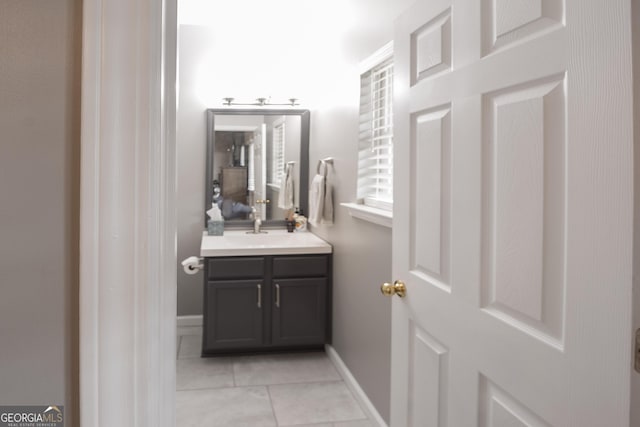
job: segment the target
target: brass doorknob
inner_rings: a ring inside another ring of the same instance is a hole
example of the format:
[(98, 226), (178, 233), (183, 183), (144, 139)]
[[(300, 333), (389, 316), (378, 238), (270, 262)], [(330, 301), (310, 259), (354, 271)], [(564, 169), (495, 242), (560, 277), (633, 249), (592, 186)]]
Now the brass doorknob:
[(406, 296), (406, 288), (405, 283), (397, 279), (393, 284), (388, 283), (384, 283), (381, 287), (381, 291), (384, 295), (389, 296), (393, 296), (394, 294), (402, 298)]

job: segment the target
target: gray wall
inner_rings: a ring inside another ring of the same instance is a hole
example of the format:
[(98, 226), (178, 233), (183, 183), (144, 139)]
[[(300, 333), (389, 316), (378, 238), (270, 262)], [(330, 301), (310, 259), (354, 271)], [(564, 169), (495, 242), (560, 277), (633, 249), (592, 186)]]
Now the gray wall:
[[(190, 256), (199, 255), (200, 241), (204, 227), (204, 217), (206, 137), (206, 118), (205, 111), (208, 106), (201, 101), (193, 74), (197, 72), (198, 57), (203, 54), (202, 39), (206, 40), (207, 30), (200, 26), (179, 26), (178, 65), (179, 86), (177, 124), (177, 234), (177, 252), (178, 262)], [(178, 269), (178, 296), (177, 312), (179, 316), (202, 314), (203, 272), (187, 276), (179, 264)]]
[[(394, 1), (382, 0), (351, 0), (340, 2), (339, 17), (348, 17), (350, 28), (338, 28), (333, 13), (316, 13), (319, 9), (330, 8), (325, 2), (318, 0), (308, 7), (315, 7), (314, 11), (290, 18), (300, 27), (316, 25), (326, 29), (316, 36), (328, 38), (325, 45), (322, 40), (316, 45), (289, 48), (288, 55), (294, 55), (300, 68), (285, 67), (280, 70), (294, 86), (302, 74), (308, 82), (305, 92), (283, 92), (279, 99), (297, 95), (302, 101), (300, 108), (311, 109), (311, 177), (319, 159), (328, 156), (335, 157), (333, 180), (336, 186), (334, 197), (336, 207), (334, 227), (319, 227), (314, 231), (334, 246), (333, 345), (382, 416), (388, 420), (390, 389), (390, 301), (382, 297), (379, 291), (380, 283), (391, 280), (391, 229), (352, 218), (339, 202), (354, 202), (356, 195), (356, 183), (359, 82), (358, 63), (393, 38), (393, 18), (411, 4), (411, 0)], [(183, 24), (179, 30), (179, 68), (180, 94), (178, 132), (178, 234), (178, 260), (198, 253), (202, 228), (202, 197), (204, 174), (205, 109), (221, 105), (204, 105), (202, 98), (215, 99), (247, 92), (245, 85), (232, 82), (222, 70), (235, 65), (239, 60), (220, 57), (239, 41), (232, 34), (226, 39), (211, 40), (211, 29)], [(201, 314), (202, 275), (187, 276), (180, 270), (178, 280), (178, 315)], [(202, 71), (198, 58), (205, 55), (215, 59), (219, 65), (211, 67), (211, 86), (205, 89), (215, 92), (216, 96), (201, 93), (196, 84)], [(249, 85), (262, 85), (254, 96), (272, 95), (271, 87), (288, 87), (286, 82), (271, 86), (261, 73), (255, 73)], [(254, 40), (258, 43), (267, 36), (262, 28), (254, 35), (249, 24), (242, 28), (244, 40)], [(267, 75), (277, 64), (264, 64), (252, 70), (264, 69)], [(331, 64), (329, 68), (318, 72), (315, 68)], [(222, 2), (212, 1), (214, 10)], [(265, 7), (256, 0), (257, 7)], [(324, 18), (327, 22), (314, 22)], [(247, 52), (251, 59), (255, 53)]]
[(81, 0), (0, 0), (0, 290), (0, 403), (28, 405), (56, 404), (65, 406), (66, 426), (78, 425), (78, 255), (79, 169)]
[[(634, 237), (633, 260), (633, 319), (634, 331), (640, 329), (640, 166), (640, 61), (640, 0), (632, 0), (632, 29), (633, 51), (633, 79), (635, 83), (634, 88), (634, 172), (635, 176), (634, 183)], [(640, 426), (640, 373), (632, 370), (631, 389), (631, 415), (630, 426)]]
[(347, 60), (334, 70), (334, 75), (341, 76), (343, 89), (334, 91), (334, 101), (312, 111), (311, 122), (310, 170), (312, 178), (318, 160), (325, 157), (334, 157), (333, 173), (335, 217), (333, 226), (315, 228), (314, 232), (332, 244), (334, 251), (333, 346), (384, 419), (389, 422), (390, 385), (391, 301), (380, 294), (379, 287), (382, 282), (391, 280), (391, 229), (350, 217), (346, 209), (338, 205), (343, 202), (353, 202), (356, 198), (359, 83), (358, 63), (393, 38), (393, 18), (410, 5), (413, 1), (353, 0), (349, 2), (355, 17), (362, 17), (345, 36), (341, 45)]

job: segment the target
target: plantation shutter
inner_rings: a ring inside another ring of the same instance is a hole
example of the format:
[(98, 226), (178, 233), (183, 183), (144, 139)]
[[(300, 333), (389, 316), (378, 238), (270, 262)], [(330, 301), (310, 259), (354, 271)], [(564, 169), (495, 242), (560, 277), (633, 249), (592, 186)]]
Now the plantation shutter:
[(271, 184), (280, 185), (281, 178), (284, 173), (285, 161), (285, 124), (284, 119), (283, 119), (274, 123), (272, 151)]
[(393, 63), (391, 58), (365, 72), (361, 77), (358, 176), (358, 199), (366, 205), (388, 210), (392, 210), (393, 198), (393, 115), (392, 107), (393, 99)]

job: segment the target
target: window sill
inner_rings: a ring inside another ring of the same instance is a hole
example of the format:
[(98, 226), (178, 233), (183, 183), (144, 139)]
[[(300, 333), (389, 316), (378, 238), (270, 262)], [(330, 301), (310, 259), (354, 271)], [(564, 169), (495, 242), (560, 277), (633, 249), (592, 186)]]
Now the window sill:
[(391, 211), (375, 208), (361, 204), (355, 203), (341, 203), (341, 206), (346, 207), (352, 217), (371, 222), (385, 227), (392, 228), (392, 223), (393, 215)]

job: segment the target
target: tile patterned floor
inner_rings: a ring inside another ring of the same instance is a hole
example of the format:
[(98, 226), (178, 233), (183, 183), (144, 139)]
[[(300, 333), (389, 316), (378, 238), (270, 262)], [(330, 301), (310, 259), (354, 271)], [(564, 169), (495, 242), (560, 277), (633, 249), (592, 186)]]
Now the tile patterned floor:
[(324, 353), (283, 354), (208, 358), (200, 358), (201, 329), (196, 327), (178, 328), (177, 386), (176, 401), (177, 427), (353, 427), (373, 427), (332, 363)]

